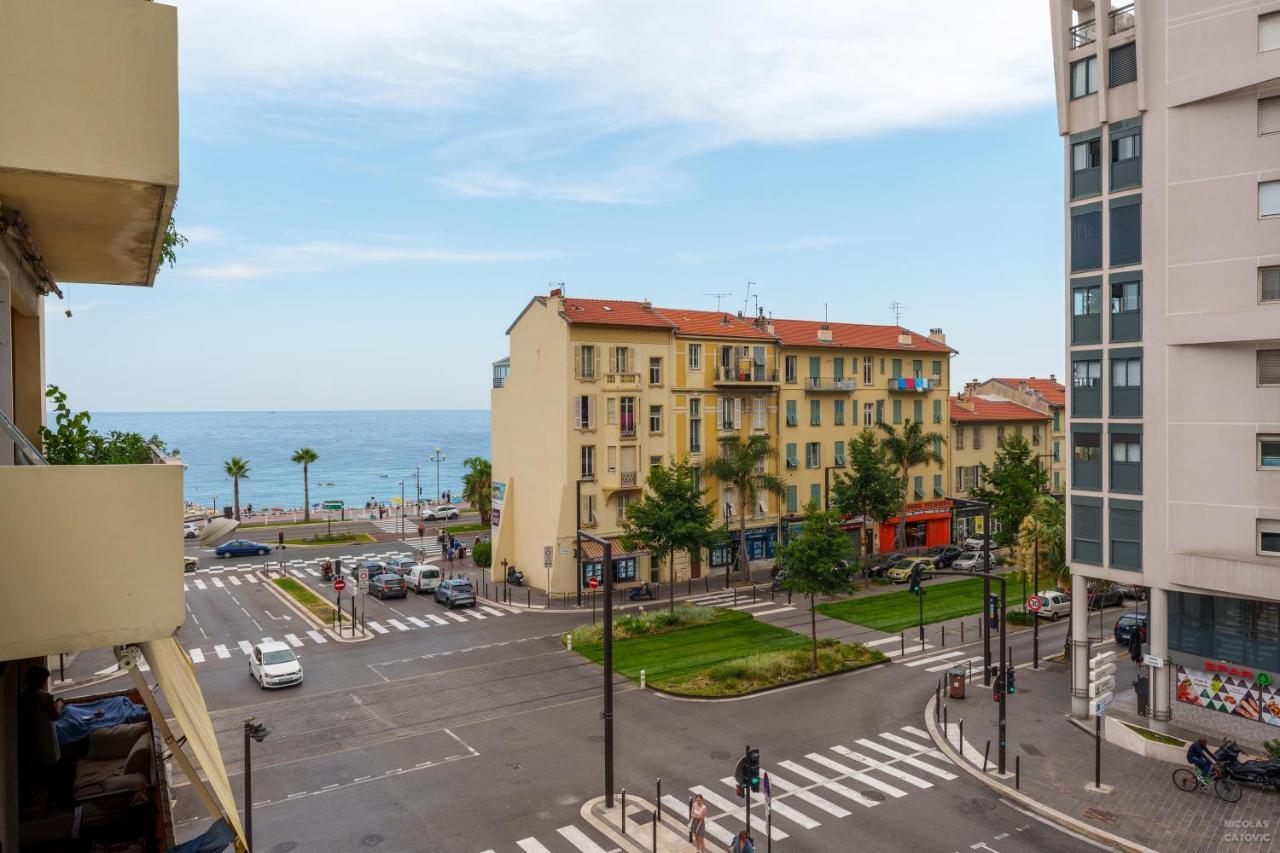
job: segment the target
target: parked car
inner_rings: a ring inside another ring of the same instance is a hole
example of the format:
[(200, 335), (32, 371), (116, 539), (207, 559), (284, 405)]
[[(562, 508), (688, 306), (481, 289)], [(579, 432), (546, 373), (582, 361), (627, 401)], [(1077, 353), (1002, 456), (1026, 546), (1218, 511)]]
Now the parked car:
[(900, 552), (895, 552), (885, 555), (879, 555), (871, 559), (868, 575), (872, 577), (884, 576), (885, 572), (903, 559), (908, 556)]
[(404, 578), (408, 587), (418, 593), (434, 593), (442, 580), (442, 573), (438, 567), (431, 565), (415, 565)]
[(183, 524), (184, 538), (185, 539), (197, 538), (200, 534), (200, 529), (195, 523), (187, 522)]
[(1145, 601), (1148, 596), (1148, 588), (1132, 584), (1116, 584), (1115, 588), (1120, 591), (1126, 599), (1141, 601)]
[(1133, 613), (1129, 612), (1122, 615), (1117, 621), (1114, 628), (1115, 642), (1127, 645), (1133, 631), (1137, 630), (1141, 639), (1145, 644), (1147, 636), (1148, 617), (1146, 613)]
[(387, 573), (389, 569), (387, 564), (378, 560), (362, 559), (356, 561), (354, 569), (352, 571), (355, 576), (361, 569), (366, 570), (370, 579), (376, 576)]
[(901, 560), (885, 572), (885, 577), (895, 582), (904, 582), (909, 581), (913, 567), (919, 566), (923, 578), (933, 578), (936, 570), (936, 562), (930, 557), (909, 557)]
[(300, 659), (285, 642), (264, 642), (255, 646), (250, 656), (250, 675), (264, 688), (276, 688), (300, 684), (303, 679), (303, 670)]
[(215, 548), (215, 556), (220, 557), (238, 557), (269, 554), (272, 550), (271, 546), (265, 544), (242, 539), (228, 541)]
[(374, 596), (381, 600), (389, 597), (394, 598), (407, 598), (407, 586), (404, 579), (400, 574), (393, 572), (385, 572), (375, 576), (371, 576), (368, 583), (369, 594)]
[(922, 556), (933, 559), (937, 567), (943, 569), (950, 568), (963, 552), (959, 546), (951, 545), (930, 547)]
[(951, 565), (952, 570), (974, 573), (982, 571), (984, 567), (983, 553), (979, 551), (967, 550), (962, 552)]
[(1123, 592), (1115, 586), (1101, 589), (1095, 584), (1088, 584), (1088, 609), (1101, 609), (1122, 604), (1124, 600)]
[(183, 567), (184, 573), (191, 573), (196, 570), (198, 563), (198, 559), (190, 556), (184, 556), (183, 563)]
[(423, 512), (421, 518), (425, 521), (433, 521), (459, 519), (460, 515), (459, 510), (454, 507), (445, 505), (429, 508)]
[(1070, 615), (1071, 609), (1071, 599), (1069, 595), (1053, 590), (1044, 590), (1036, 594), (1041, 603), (1041, 608), (1037, 615), (1055, 621), (1065, 615)]
[(392, 558), (385, 561), (384, 565), (386, 569), (394, 571), (402, 576), (406, 576), (418, 565), (415, 560), (408, 558)]
[(959, 546), (964, 550), (982, 551), (984, 549), (985, 541), (983, 537), (979, 536), (965, 538)]
[(469, 580), (461, 578), (442, 581), (435, 591), (434, 596), (436, 602), (446, 605), (450, 609), (459, 606), (467, 605), (476, 606), (476, 600), (473, 586)]

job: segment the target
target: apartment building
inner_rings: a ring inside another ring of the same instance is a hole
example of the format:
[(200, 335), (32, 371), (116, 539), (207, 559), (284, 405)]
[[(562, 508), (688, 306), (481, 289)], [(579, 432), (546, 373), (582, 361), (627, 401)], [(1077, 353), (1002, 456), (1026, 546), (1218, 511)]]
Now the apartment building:
[[(182, 573), (183, 468), (179, 465), (48, 465), (42, 454), (41, 428), (45, 422), (45, 316), (67, 283), (146, 286), (153, 284), (178, 185), (177, 16), (173, 7), (143, 0), (4, 0), (0, 5), (0, 77), (10, 82), (0, 103), (0, 570), (6, 582), (0, 613), (0, 849), (90, 849), (123, 842), (135, 849), (171, 849), (175, 843), (168, 768), (179, 768), (212, 817), (226, 820), (219, 832), (240, 835), (239, 818), (208, 713), (185, 652), (172, 637), (185, 620)], [(81, 785), (81, 774), (114, 770), (109, 760), (76, 763), (77, 743), (66, 745), (55, 773), (31, 765), (31, 743), (20, 743), (19, 732), (30, 731), (21, 716), (20, 692), (61, 652), (114, 648), (122, 673), (95, 688), (100, 695), (126, 695), (149, 713), (119, 759), (119, 774)], [(73, 771), (77, 782), (54, 793), (57, 781)], [(55, 583), (31, 582), (34, 568)], [(69, 520), (68, 507), (93, 508)]]
[[(1273, 2), (1139, 0), (1122, 6), (1101, 0), (1050, 0), (1059, 128), (1063, 141), (1066, 341), (1072, 376), (1067, 429), (1071, 447), (1067, 515), (1073, 599), (1084, 602), (1091, 577), (1150, 587), (1150, 652), (1164, 664), (1150, 669), (1153, 722), (1163, 727), (1185, 702), (1280, 727), (1280, 583), (1280, 262), (1280, 11)], [(1073, 713), (1087, 714), (1088, 631), (1083, 607), (1073, 613)], [(1260, 726), (1259, 738), (1280, 733)]]
[(1047, 441), (1032, 445), (1049, 476), (1048, 490), (1055, 495), (1063, 495), (1067, 484), (1066, 387), (1056, 379), (1056, 375), (1050, 374), (1049, 378), (1029, 377), (1002, 377), (973, 382), (966, 386), (966, 393), (998, 397), (1009, 400), (1047, 415), (1050, 419)]
[[(740, 512), (747, 513), (745, 546), (750, 560), (771, 558), (808, 501), (827, 502), (833, 473), (846, 466), (846, 442), (865, 425), (941, 416), (947, 395), (950, 350), (938, 331), (931, 338), (891, 327), (747, 317), (729, 312), (656, 307), (646, 302), (569, 298), (559, 289), (532, 299), (508, 329), (510, 354), (494, 364), (492, 404), (495, 496), (494, 575), (516, 564), (531, 583), (559, 593), (574, 592), (603, 571), (601, 547), (586, 541), (578, 554), (577, 529), (614, 539), (614, 579), (621, 584), (668, 580), (668, 565), (654, 565), (647, 554), (626, 552), (619, 538), (627, 505), (641, 495), (649, 468), (676, 457), (700, 463), (730, 436), (765, 435), (778, 454), (768, 465), (787, 484), (783, 496), (762, 495), (747, 508), (719, 481), (702, 483), (733, 541), (689, 560), (679, 554), (674, 577), (678, 581), (734, 564)], [(945, 539), (949, 518), (940, 470), (912, 472), (921, 506), (909, 506), (912, 535)]]

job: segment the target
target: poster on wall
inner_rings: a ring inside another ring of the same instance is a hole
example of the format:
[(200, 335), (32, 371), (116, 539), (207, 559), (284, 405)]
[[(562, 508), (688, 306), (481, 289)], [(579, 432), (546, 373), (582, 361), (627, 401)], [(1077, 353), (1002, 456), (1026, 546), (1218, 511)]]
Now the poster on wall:
[(1280, 698), (1268, 675), (1259, 673), (1256, 677), (1252, 671), (1235, 669), (1216, 664), (1208, 664), (1215, 667), (1212, 671), (1177, 665), (1176, 672), (1178, 701), (1280, 727)]

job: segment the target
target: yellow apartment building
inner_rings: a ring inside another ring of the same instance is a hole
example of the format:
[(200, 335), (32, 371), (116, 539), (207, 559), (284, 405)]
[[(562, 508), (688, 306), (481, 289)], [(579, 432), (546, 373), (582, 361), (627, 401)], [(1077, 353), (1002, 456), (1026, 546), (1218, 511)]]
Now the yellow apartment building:
[[(919, 417), (944, 433), (950, 350), (938, 330), (927, 337), (890, 327), (745, 317), (728, 312), (656, 307), (646, 302), (568, 298), (559, 289), (532, 299), (508, 329), (509, 355), (495, 363), (492, 401), (495, 507), (493, 522), (494, 578), (512, 564), (525, 571), (527, 581), (559, 593), (573, 593), (602, 572), (600, 546), (583, 542), (579, 572), (577, 529), (617, 539), (627, 504), (640, 496), (649, 468), (679, 456), (699, 464), (728, 436), (766, 435), (778, 454), (768, 465), (788, 486), (783, 496), (765, 495), (745, 509), (749, 559), (770, 559), (807, 501), (826, 502), (833, 473), (845, 466), (845, 444), (861, 427)], [(674, 579), (680, 581), (732, 563), (738, 536), (738, 497), (714, 480), (703, 484), (734, 541), (692, 559), (677, 556)], [(908, 506), (915, 529), (946, 542), (949, 510), (943, 497), (946, 470), (912, 471), (919, 506)], [(669, 581), (667, 565), (654, 566), (645, 553), (627, 553), (618, 540), (613, 552), (616, 582)]]
[(1043, 467), (1049, 472), (1049, 489), (1052, 494), (1063, 495), (1067, 481), (1067, 445), (1065, 427), (1067, 419), (1065, 386), (1057, 380), (1055, 375), (1051, 374), (1048, 378), (1032, 377), (1000, 377), (973, 384), (972, 393), (999, 396), (1048, 415), (1050, 419), (1049, 440), (1040, 446), (1032, 445), (1042, 460)]

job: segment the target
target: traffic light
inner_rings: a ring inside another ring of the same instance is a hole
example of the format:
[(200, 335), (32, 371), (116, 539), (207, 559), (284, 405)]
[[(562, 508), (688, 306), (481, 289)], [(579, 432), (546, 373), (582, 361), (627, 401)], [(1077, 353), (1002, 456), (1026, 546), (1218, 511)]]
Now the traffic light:
[(1005, 692), (1008, 694), (1012, 694), (1016, 692), (1015, 679), (1015, 668), (1011, 665), (1006, 668), (1006, 673)]
[(910, 591), (915, 594), (919, 594), (921, 591), (921, 568), (917, 565), (912, 567), (910, 577)]
[(993, 701), (999, 702), (1001, 693), (1003, 692), (1004, 684), (1004, 676), (997, 664), (991, 667), (993, 675), (992, 681)]
[(1000, 597), (995, 593), (988, 594), (988, 618), (993, 626), (999, 626), (1001, 615), (1000, 612)]
[(758, 749), (748, 749), (746, 754), (745, 771), (747, 783), (753, 792), (759, 792), (760, 788), (760, 753)]

